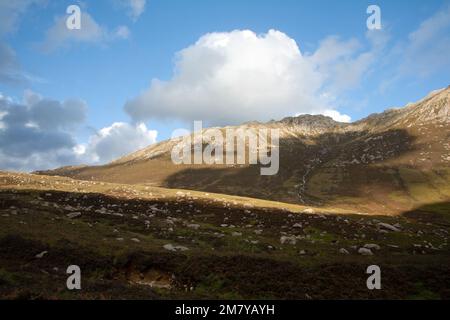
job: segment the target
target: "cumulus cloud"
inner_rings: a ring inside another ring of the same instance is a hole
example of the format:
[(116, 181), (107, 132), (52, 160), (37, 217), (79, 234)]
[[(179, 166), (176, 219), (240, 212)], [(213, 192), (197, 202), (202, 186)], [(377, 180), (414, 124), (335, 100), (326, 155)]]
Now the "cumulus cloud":
[(142, 123), (134, 125), (122, 122), (117, 122), (98, 131), (95, 135), (91, 136), (87, 144), (80, 144), (75, 149), (77, 155), (88, 163), (103, 163), (108, 162), (125, 155), (148, 146), (156, 141), (157, 131), (147, 129), (146, 125)]
[(23, 102), (16, 102), (10, 98), (0, 95), (0, 168), (5, 169), (12, 169), (23, 170), (49, 167), (63, 163), (73, 158), (72, 148), (77, 144), (68, 129), (81, 123), (84, 119), (86, 111), (86, 104), (80, 100), (69, 100), (61, 102), (43, 98), (28, 91)]
[(311, 56), (307, 57), (317, 68), (317, 71), (323, 76), (325, 90), (338, 94), (345, 91), (359, 86), (364, 77), (382, 54), (389, 37), (386, 31), (375, 30), (366, 32), (366, 39), (370, 46), (369, 49), (363, 50), (362, 45), (357, 39), (343, 40), (336, 36), (330, 36), (321, 41), (318, 48)]
[(347, 123), (351, 121), (351, 117), (347, 115), (341, 113), (335, 110), (325, 110), (323, 113), (323, 115), (330, 117), (336, 121), (340, 122), (344, 122)]
[(98, 24), (89, 13), (88, 14), (85, 10), (81, 12), (81, 28), (71, 30), (66, 27), (66, 21), (67, 17), (65, 16), (56, 17), (54, 23), (46, 33), (45, 40), (40, 44), (40, 48), (44, 51), (49, 52), (61, 47), (67, 47), (74, 43), (104, 44), (114, 40), (128, 38), (130, 33), (128, 27), (124, 26), (119, 26), (114, 30), (110, 30), (104, 26)]
[[(344, 44), (333, 38), (323, 43), (314, 55), (303, 55), (296, 42), (281, 31), (271, 30), (267, 33), (258, 35), (248, 30), (237, 30), (230, 32), (204, 34), (195, 44), (180, 51), (177, 55), (174, 77), (168, 81), (153, 79), (149, 88), (125, 104), (125, 109), (136, 122), (154, 118), (177, 118), (190, 121), (198, 119), (213, 125), (235, 124), (251, 120), (265, 121), (301, 113), (323, 113), (328, 110), (335, 110), (332, 105), (331, 96), (324, 91), (326, 83), (338, 81), (331, 78), (330, 64), (338, 62), (348, 62), (340, 68), (342, 75), (336, 79), (343, 80), (345, 68), (357, 64), (357, 73), (363, 72), (366, 64), (364, 57), (357, 56), (354, 60), (348, 59), (358, 46), (355, 40)], [(355, 77), (347, 80), (348, 84), (355, 82)], [(337, 115), (337, 112), (328, 112), (329, 115)]]
[(85, 144), (78, 143), (74, 135), (75, 129), (84, 123), (87, 110), (86, 103), (78, 99), (69, 99), (62, 102), (46, 98), (31, 91), (25, 91), (23, 101), (19, 102), (0, 94), (0, 169), (27, 171), (49, 169), (65, 165), (88, 164), (102, 164), (146, 146), (156, 141), (157, 132), (149, 129), (143, 124), (132, 125), (120, 122), (111, 125), (100, 130), (91, 136)]

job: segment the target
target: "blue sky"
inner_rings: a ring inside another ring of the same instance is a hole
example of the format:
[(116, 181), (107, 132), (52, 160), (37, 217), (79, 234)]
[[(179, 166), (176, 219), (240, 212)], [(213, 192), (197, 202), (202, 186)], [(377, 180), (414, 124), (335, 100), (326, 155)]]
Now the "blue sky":
[[(341, 119), (357, 120), (372, 113), (420, 99), (433, 90), (450, 85), (450, 59), (445, 51), (450, 48), (450, 1), (344, 1), (194, 0), (117, 0), (79, 1), (21, 0), (10, 4), (10, 0), (0, 0), (0, 17), (8, 17), (8, 21), (0, 24), (0, 42), (4, 48), (0, 52), (0, 91), (3, 100), (3, 127), (9, 127), (7, 121), (16, 110), (15, 104), (24, 106), (28, 113), (25, 120), (9, 125), (15, 131), (0, 130), (0, 168), (24, 170), (82, 162), (101, 163), (154, 141), (169, 138), (173, 129), (190, 126), (191, 120), (204, 115), (203, 121), (209, 125), (233, 124), (253, 119), (262, 120), (302, 113), (324, 113), (336, 110)], [(56, 101), (54, 114), (66, 115), (66, 101), (83, 102), (83, 120), (44, 133), (44, 119), (37, 125), (34, 110), (41, 110), (49, 100)], [(67, 36), (66, 31), (58, 31), (58, 19), (67, 19), (66, 8), (72, 4), (80, 5), (82, 17), (89, 16), (82, 38)], [(9, 144), (15, 143), (14, 139), (43, 139), (50, 133), (56, 137), (64, 136), (71, 142), (53, 147), (50, 140), (42, 152), (16, 152)], [(252, 70), (274, 78), (248, 85), (251, 73), (239, 79), (239, 74), (231, 74), (241, 67), (238, 54), (242, 51), (252, 63), (252, 55), (258, 61)], [(381, 8), (382, 29), (368, 31), (366, 9), (372, 3)], [(281, 74), (260, 70), (268, 59), (278, 60), (280, 50), (289, 50), (288, 58), (280, 57)], [(225, 49), (210, 48), (206, 43), (219, 38), (228, 40)], [(218, 69), (226, 64), (231, 78), (223, 81)], [(265, 104), (240, 106), (240, 101), (259, 101), (260, 95)], [(217, 75), (212, 85), (200, 79), (210, 74)], [(198, 88), (202, 97), (180, 94)], [(290, 46), (291, 40), (295, 41), (300, 53)], [(25, 103), (24, 92), (29, 97), (37, 97)], [(276, 95), (264, 96), (266, 91), (274, 91)], [(152, 83), (152, 78), (162, 82), (159, 86)], [(255, 35), (245, 34), (241, 30), (251, 30)], [(26, 135), (18, 126), (27, 126)], [(177, 63), (178, 78), (173, 74)], [(220, 93), (221, 86), (230, 94)], [(305, 93), (298, 96), (294, 89)], [(303, 102), (297, 106), (293, 99)], [(221, 36), (207, 36), (218, 32)], [(70, 152), (78, 147), (76, 155)], [(51, 29), (56, 36), (49, 36)], [(250, 44), (241, 44), (248, 39)]]

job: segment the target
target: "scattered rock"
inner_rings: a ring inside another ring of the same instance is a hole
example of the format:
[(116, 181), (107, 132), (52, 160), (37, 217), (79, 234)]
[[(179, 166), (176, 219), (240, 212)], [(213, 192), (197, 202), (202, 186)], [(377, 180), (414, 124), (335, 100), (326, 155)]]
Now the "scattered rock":
[(339, 253), (344, 254), (349, 254), (349, 251), (344, 248), (340, 248), (339, 251)]
[(394, 226), (387, 223), (381, 223), (383, 222), (378, 223), (378, 225), (380, 228), (386, 229), (390, 231), (399, 232), (400, 230), (400, 229)]
[(379, 250), (382, 248), (379, 245), (375, 244), (366, 244), (365, 243), (364, 248), (368, 249), (372, 249)]
[(68, 218), (73, 219), (81, 216), (82, 215), (81, 212), (72, 212), (68, 214), (67, 215)]
[(35, 255), (35, 259), (36, 258), (40, 259), (44, 257), (44, 254), (45, 256), (48, 252), (49, 251), (44, 251), (40, 253)]
[(171, 251), (183, 251), (190, 250), (186, 247), (182, 246), (175, 246), (171, 244), (167, 244), (162, 247), (165, 249)]
[(281, 236), (280, 239), (281, 244), (288, 244), (295, 245), (297, 241), (296, 237), (294, 236)]
[(363, 247), (359, 249), (358, 252), (359, 254), (364, 255), (373, 255), (372, 251), (369, 249)]

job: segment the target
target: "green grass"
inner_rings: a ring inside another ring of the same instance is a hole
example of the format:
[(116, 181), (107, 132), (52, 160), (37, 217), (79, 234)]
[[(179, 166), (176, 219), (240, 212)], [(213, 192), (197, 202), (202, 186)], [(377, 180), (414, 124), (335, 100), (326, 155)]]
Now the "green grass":
[(409, 296), (408, 298), (412, 300), (437, 300), (441, 299), (440, 295), (426, 288), (422, 282), (417, 282), (414, 289), (415, 293)]

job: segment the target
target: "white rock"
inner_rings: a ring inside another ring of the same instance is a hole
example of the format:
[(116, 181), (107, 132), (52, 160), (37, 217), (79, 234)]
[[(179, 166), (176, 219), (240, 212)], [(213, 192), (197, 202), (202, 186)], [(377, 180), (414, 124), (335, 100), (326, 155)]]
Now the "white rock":
[(379, 224), (378, 222), (378, 226), (381, 228), (383, 228), (391, 231), (398, 232), (401, 230), (396, 227), (392, 225), (385, 223), (380, 222)]
[(183, 251), (190, 250), (186, 247), (182, 246), (174, 246), (171, 244), (167, 244), (162, 247), (165, 249), (171, 251)]
[(364, 255), (373, 255), (372, 251), (369, 249), (363, 247), (359, 249), (358, 252), (359, 254)]
[(35, 259), (36, 258), (40, 259), (44, 257), (44, 254), (45, 256), (48, 252), (49, 251), (44, 251), (40, 253), (35, 255)]
[(233, 237), (238, 236), (242, 236), (242, 233), (238, 232), (232, 232), (232, 236), (235, 236)]
[(364, 248), (368, 249), (372, 249), (379, 250), (382, 248), (379, 245), (375, 244), (366, 244), (365, 243)]
[(294, 237), (296, 236), (281, 236), (280, 239), (281, 244), (288, 244), (295, 245), (297, 241), (298, 240)]
[(200, 228), (200, 225), (198, 224), (188, 224), (187, 227), (190, 228), (195, 229), (196, 230)]
[(349, 251), (344, 248), (340, 248), (342, 249), (339, 249), (339, 253), (344, 254), (349, 254)]
[(67, 217), (71, 219), (79, 217), (82, 215), (81, 212), (72, 212), (68, 214), (67, 213)]
[(311, 214), (315, 212), (314, 211), (312, 208), (307, 208), (305, 209), (301, 212), (306, 213), (307, 213)]

